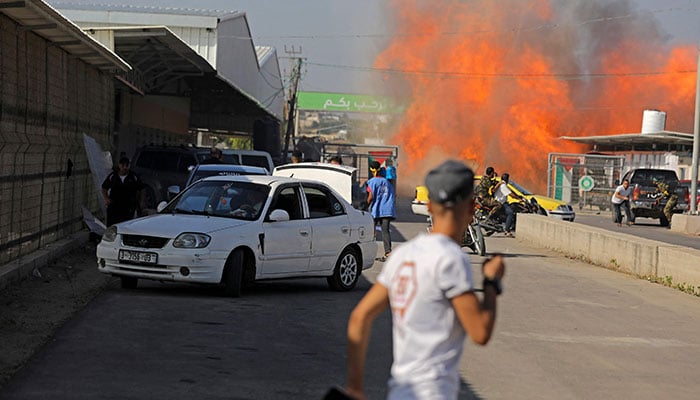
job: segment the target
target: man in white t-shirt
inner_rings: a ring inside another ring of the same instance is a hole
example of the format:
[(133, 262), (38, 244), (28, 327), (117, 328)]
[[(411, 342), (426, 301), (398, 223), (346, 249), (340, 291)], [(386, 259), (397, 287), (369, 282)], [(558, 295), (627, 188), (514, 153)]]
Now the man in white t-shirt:
[(614, 213), (615, 223), (620, 227), (622, 220), (621, 207), (624, 208), (627, 224), (627, 225), (631, 225), (634, 223), (634, 219), (631, 214), (629, 201), (633, 189), (630, 185), (628, 179), (624, 179), (621, 185), (618, 186), (612, 196), (611, 201)]
[(509, 173), (503, 173), (500, 181), (497, 185), (495, 191), (494, 196), (497, 201), (501, 203), (506, 214), (506, 220), (504, 226), (504, 230), (505, 236), (514, 237), (512, 232), (515, 222), (515, 213), (508, 201), (509, 196), (521, 201), (524, 199), (515, 193), (508, 187), (509, 179)]
[(463, 234), (474, 213), (473, 184), (473, 172), (462, 163), (449, 160), (427, 174), (425, 184), (429, 193), (428, 208), (432, 215), (433, 229), (432, 234), (421, 234), (393, 251), (374, 285), (352, 312), (348, 326), (348, 373), (347, 392), (356, 398), (364, 399), (363, 384), (365, 358), (373, 320), (386, 308), (391, 307), (393, 323), (393, 361), (388, 399), (456, 399), (460, 388), (459, 362), (466, 333), (476, 344), (485, 345), (493, 332), (496, 314), (496, 297), (501, 291), (500, 281), (506, 269), (500, 254), (485, 262), (482, 266), (484, 293), (482, 301), (475, 295), (469, 257), (459, 248)]

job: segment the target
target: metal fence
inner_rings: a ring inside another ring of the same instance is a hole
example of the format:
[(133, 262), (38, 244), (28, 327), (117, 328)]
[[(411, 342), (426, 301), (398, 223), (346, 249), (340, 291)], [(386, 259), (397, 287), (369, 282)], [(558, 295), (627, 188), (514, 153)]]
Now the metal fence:
[[(596, 207), (601, 210), (606, 210), (610, 208), (610, 200), (623, 175), (625, 166), (625, 156), (550, 153), (548, 163), (548, 196), (564, 201), (573, 205), (577, 205), (579, 209)], [(592, 177), (593, 186), (589, 191), (584, 190), (579, 183), (584, 176), (588, 177), (588, 183)]]

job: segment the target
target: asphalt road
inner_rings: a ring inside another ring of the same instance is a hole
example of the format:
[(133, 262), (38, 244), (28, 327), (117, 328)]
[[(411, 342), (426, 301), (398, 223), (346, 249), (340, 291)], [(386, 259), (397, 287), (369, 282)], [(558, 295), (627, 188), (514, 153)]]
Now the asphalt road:
[[(116, 289), (105, 292), (59, 331), (53, 340), (0, 392), (1, 399), (152, 398), (161, 399), (320, 399), (329, 385), (343, 382), (345, 375), (345, 328), (349, 312), (382, 268), (378, 262), (365, 276), (357, 290), (346, 294), (329, 291), (324, 279), (276, 281), (260, 284), (240, 299), (224, 298), (215, 288), (146, 282), (133, 292)], [(612, 398), (656, 399), (660, 398), (695, 399), (700, 391), (696, 365), (700, 355), (700, 299), (679, 291), (577, 261), (501, 236), (487, 238), (487, 251), (504, 253), (508, 269), (494, 337), (486, 348), (467, 343), (460, 367), (463, 381), (460, 399), (589, 399)], [(386, 312), (376, 321), (368, 355), (367, 383), (369, 399), (383, 398), (391, 357), (390, 318)], [(407, 214), (405, 208), (394, 228), (396, 246), (425, 229), (424, 218)], [(471, 255), (477, 283), (482, 257)]]
[(700, 249), (700, 237), (672, 231), (666, 227), (661, 227), (658, 219), (641, 218), (637, 218), (634, 225), (630, 226), (624, 225), (620, 228), (613, 222), (611, 211), (595, 211), (586, 210), (582, 211), (577, 211), (576, 218), (574, 222), (613, 231), (621, 232), (635, 236), (677, 245), (698, 249)]

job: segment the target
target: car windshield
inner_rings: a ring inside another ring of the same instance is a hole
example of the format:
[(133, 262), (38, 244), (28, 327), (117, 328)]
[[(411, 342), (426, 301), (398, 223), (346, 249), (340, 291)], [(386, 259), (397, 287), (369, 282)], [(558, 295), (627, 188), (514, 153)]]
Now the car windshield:
[(184, 191), (181, 195), (167, 206), (161, 213), (186, 214), (205, 215), (250, 220), (255, 220), (259, 218), (270, 190), (269, 186), (247, 182), (238, 182), (211, 180), (197, 182)]
[(511, 185), (517, 189), (521, 194), (526, 195), (532, 195), (532, 193), (512, 180), (510, 180), (509, 183)]

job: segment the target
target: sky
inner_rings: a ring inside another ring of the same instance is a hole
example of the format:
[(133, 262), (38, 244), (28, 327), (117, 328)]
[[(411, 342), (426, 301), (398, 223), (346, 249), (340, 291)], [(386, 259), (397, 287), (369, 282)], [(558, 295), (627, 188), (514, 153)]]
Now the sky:
[[(242, 11), (246, 13), (255, 45), (271, 45), (277, 48), (281, 69), (289, 76), (290, 66), (290, 56), (303, 57), (305, 61), (301, 86), (302, 90), (365, 94), (391, 94), (376, 81), (381, 78), (380, 73), (360, 71), (352, 67), (372, 68), (375, 59), (388, 44), (394, 31), (394, 19), (397, 8), (390, 8), (392, 0), (163, 0), (61, 0), (62, 2), (137, 5)], [(628, 2), (641, 11), (650, 10), (671, 38), (700, 42), (700, 12), (700, 0), (634, 0)], [(553, 0), (552, 3), (566, 3), (572, 0)], [(619, 1), (601, 2), (604, 3), (622, 3)], [(430, 4), (432, 0), (421, 0)]]

